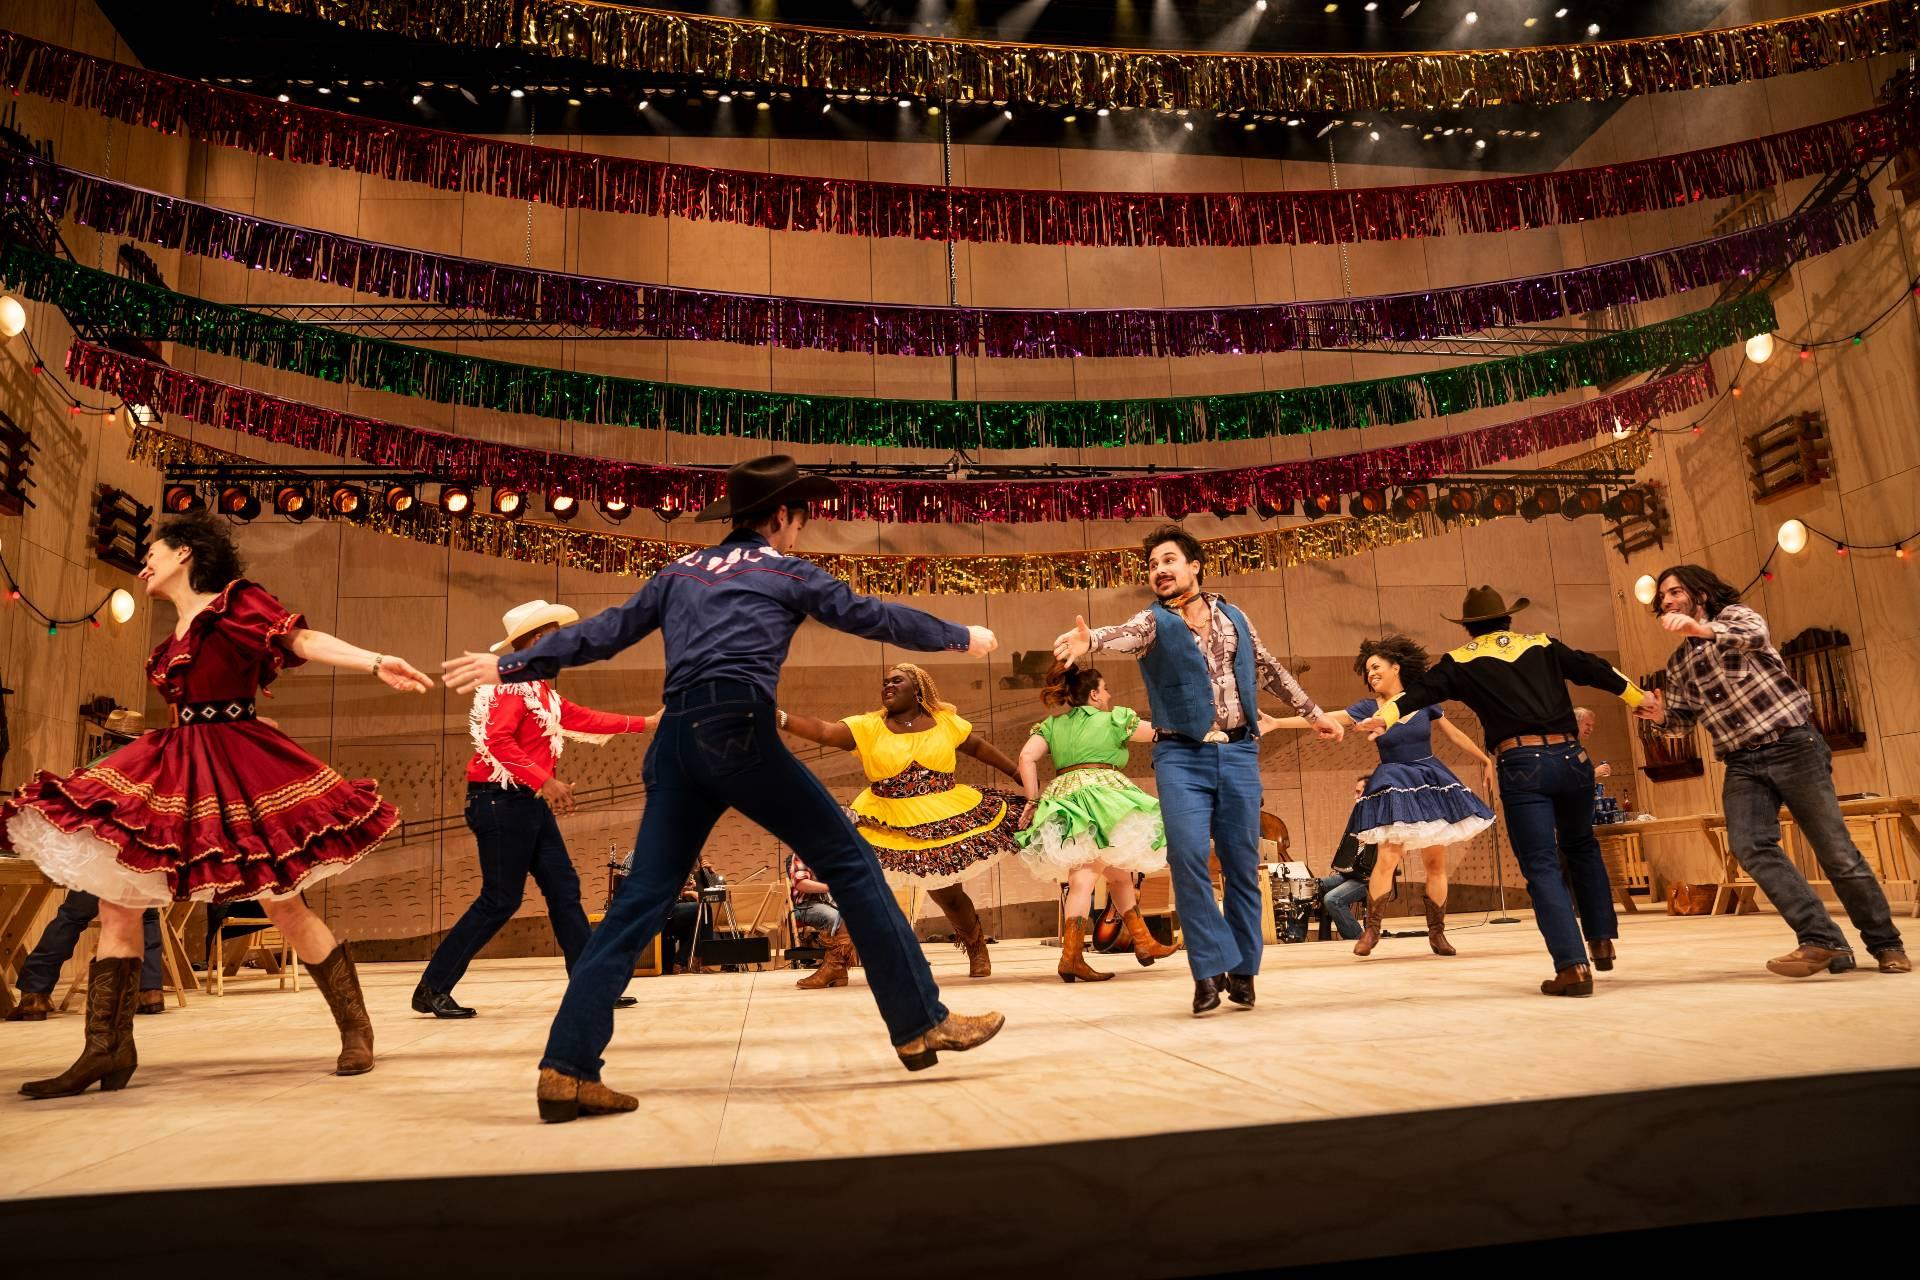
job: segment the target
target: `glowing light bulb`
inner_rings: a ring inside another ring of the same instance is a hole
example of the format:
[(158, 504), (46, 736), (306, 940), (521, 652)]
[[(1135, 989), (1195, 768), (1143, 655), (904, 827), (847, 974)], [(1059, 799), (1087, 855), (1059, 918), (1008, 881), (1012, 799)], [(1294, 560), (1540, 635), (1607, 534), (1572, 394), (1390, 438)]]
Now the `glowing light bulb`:
[(1765, 364), (1775, 352), (1775, 341), (1773, 335), (1767, 331), (1752, 336), (1746, 341), (1745, 352), (1748, 359), (1756, 364)]
[(26, 312), (20, 300), (10, 295), (0, 295), (0, 337), (10, 339), (22, 333), (26, 326)]
[(113, 590), (109, 599), (109, 612), (114, 621), (119, 624), (124, 624), (132, 619), (136, 611), (136, 603), (132, 594), (123, 588)]
[(1808, 528), (1800, 519), (1788, 519), (1777, 530), (1776, 541), (1779, 548), (1789, 554), (1798, 554), (1804, 550), (1808, 541)]
[(1634, 584), (1634, 593), (1637, 600), (1644, 605), (1652, 605), (1657, 593), (1657, 581), (1650, 575), (1641, 575)]

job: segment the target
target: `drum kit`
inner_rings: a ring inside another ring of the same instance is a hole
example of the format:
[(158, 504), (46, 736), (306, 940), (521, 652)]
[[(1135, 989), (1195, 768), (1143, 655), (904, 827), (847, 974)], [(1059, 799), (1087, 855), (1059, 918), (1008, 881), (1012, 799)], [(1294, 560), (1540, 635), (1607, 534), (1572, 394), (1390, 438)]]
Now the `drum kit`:
[(1278, 862), (1262, 864), (1262, 873), (1268, 877), (1275, 920), (1275, 939), (1283, 943), (1305, 942), (1307, 936), (1309, 922), (1318, 893), (1318, 880), (1304, 862)]

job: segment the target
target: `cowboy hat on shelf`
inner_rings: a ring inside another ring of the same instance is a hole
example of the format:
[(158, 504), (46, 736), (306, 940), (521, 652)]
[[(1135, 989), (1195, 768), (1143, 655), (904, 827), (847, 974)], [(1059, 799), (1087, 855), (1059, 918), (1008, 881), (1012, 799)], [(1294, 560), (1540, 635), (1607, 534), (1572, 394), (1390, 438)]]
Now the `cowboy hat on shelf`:
[(579, 621), (579, 613), (571, 607), (552, 604), (543, 599), (537, 599), (517, 606), (507, 611), (502, 617), (505, 639), (490, 646), (490, 652), (498, 654), (510, 648), (516, 640), (548, 625), (569, 626)]
[(114, 736), (130, 739), (138, 737), (146, 731), (144, 713), (123, 708), (115, 708), (107, 714), (102, 724), (104, 732)]
[(728, 469), (725, 479), (725, 495), (702, 509), (695, 518), (697, 522), (712, 522), (766, 513), (776, 506), (796, 506), (839, 498), (839, 486), (828, 477), (803, 473), (794, 459), (786, 455), (770, 455), (737, 463)]
[(1531, 603), (1529, 598), (1522, 596), (1509, 605), (1498, 591), (1486, 584), (1469, 590), (1463, 601), (1460, 617), (1447, 617), (1446, 620), (1459, 624), (1475, 623), (1512, 615), (1526, 609)]

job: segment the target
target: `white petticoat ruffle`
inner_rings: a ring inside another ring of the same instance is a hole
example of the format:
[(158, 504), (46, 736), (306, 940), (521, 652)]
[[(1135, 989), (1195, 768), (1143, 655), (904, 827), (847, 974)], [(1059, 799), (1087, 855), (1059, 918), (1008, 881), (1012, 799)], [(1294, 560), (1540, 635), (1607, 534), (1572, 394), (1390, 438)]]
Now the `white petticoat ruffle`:
[[(141, 872), (119, 861), (117, 846), (86, 831), (67, 833), (30, 805), (21, 807), (7, 824), (7, 836), (17, 855), (34, 862), (49, 879), (67, 888), (90, 893), (107, 903), (130, 909), (168, 906), (174, 901), (165, 871)], [(284, 894), (262, 894), (255, 897), (278, 901), (296, 896), (317, 882), (350, 868), (352, 862), (318, 864), (297, 886)], [(214, 885), (192, 895), (193, 901), (211, 901), (218, 891)]]
[(1356, 832), (1355, 837), (1361, 844), (1396, 845), (1414, 849), (1463, 843), (1471, 840), (1492, 825), (1493, 819), (1475, 815), (1455, 821), (1433, 820), (1409, 823), (1400, 822)]
[[(1162, 822), (1157, 813), (1138, 812), (1121, 819), (1112, 832), (1112, 844), (1100, 846), (1090, 831), (1068, 839), (1063, 837), (1064, 823), (1051, 820), (1038, 829), (1021, 856), (1035, 876), (1065, 879), (1070, 871), (1098, 862), (1110, 868), (1149, 874), (1165, 867), (1167, 861)], [(1154, 848), (1157, 839), (1162, 847)]]

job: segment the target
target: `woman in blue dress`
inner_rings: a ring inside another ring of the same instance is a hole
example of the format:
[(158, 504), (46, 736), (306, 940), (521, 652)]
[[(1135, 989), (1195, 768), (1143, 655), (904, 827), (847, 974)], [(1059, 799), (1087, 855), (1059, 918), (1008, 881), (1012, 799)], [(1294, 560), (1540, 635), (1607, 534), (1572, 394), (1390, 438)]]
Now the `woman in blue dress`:
[[(1394, 873), (1408, 849), (1417, 849), (1425, 867), (1425, 906), (1430, 947), (1438, 955), (1456, 954), (1444, 930), (1448, 891), (1446, 847), (1470, 841), (1493, 823), (1493, 811), (1433, 754), (1432, 733), (1435, 728), (1480, 764), (1483, 782), (1491, 796), (1495, 783), (1492, 757), (1433, 706), (1407, 716), (1375, 740), (1381, 763), (1369, 777), (1349, 819), (1348, 830), (1360, 843), (1377, 846), (1363, 931), (1353, 950), (1356, 955), (1368, 956), (1381, 939), (1382, 905), (1392, 890)], [(1404, 678), (1420, 676), (1429, 666), (1429, 655), (1409, 637), (1398, 635), (1362, 642), (1354, 667), (1375, 695), (1331, 715), (1348, 727), (1373, 715), (1381, 701), (1402, 693)], [(1292, 717), (1278, 722), (1281, 727), (1306, 728), (1306, 722)]]

